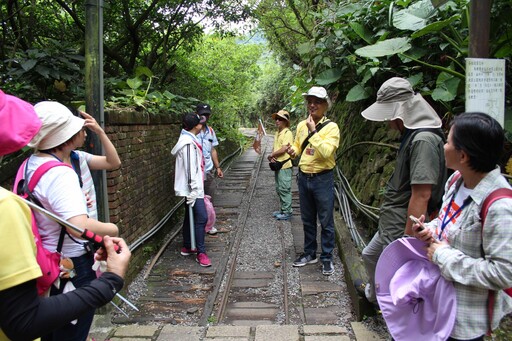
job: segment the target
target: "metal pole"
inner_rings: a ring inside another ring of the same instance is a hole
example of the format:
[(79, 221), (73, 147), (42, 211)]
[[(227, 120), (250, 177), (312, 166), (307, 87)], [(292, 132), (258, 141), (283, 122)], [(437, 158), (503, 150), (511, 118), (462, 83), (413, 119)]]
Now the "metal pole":
[[(86, 111), (94, 117), (101, 127), (105, 127), (104, 110), (103, 65), (103, 10), (104, 4), (103, 0), (85, 0), (86, 18), (85, 53), (85, 75)], [(109, 221), (109, 215), (108, 198), (106, 180), (106, 170), (100, 171), (91, 171), (96, 191), (97, 201), (98, 217), (100, 221)], [(93, 154), (100, 155), (104, 154), (103, 149), (96, 134), (88, 134), (85, 147), (87, 151)]]
[(472, 0), (470, 6), (470, 31), (469, 29), (470, 36), (469, 57), (474, 58), (489, 58), (489, 47), (490, 25), (490, 16), (492, 0)]
[(187, 204), (189, 212), (190, 233), (191, 247), (192, 250), (196, 249), (195, 230), (194, 214), (192, 205), (189, 205)]

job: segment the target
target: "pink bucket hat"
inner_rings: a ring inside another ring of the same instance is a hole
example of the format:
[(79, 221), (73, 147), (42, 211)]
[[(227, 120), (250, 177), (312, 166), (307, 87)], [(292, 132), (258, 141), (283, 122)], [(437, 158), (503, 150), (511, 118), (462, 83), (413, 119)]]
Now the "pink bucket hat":
[(32, 105), (16, 97), (6, 94), (0, 90), (0, 156), (2, 156), (16, 151), (27, 145), (30, 140), (35, 136), (40, 129), (42, 123), (35, 112)]
[(456, 314), (456, 296), (453, 283), (444, 279), (440, 273), (439, 267), (428, 260), (424, 243), (416, 238), (402, 238), (395, 241), (385, 248), (377, 263), (375, 279), (375, 286), (378, 303), (390, 333), (395, 341), (416, 340), (424, 340), (439, 341), (448, 339), (454, 326)]

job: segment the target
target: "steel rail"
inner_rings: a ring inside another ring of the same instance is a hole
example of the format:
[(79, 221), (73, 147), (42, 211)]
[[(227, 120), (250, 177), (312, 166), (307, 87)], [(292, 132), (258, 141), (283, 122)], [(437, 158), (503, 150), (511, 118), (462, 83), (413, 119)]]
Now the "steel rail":
[[(226, 282), (224, 289), (216, 315), (217, 323), (221, 322), (224, 319), (230, 291), (232, 285), (235, 272), (237, 256), (239, 252), (244, 230), (247, 224), (247, 220), (251, 201), (254, 195), (255, 190), (262, 162), (264, 158), (262, 153), (258, 158), (256, 172), (251, 178), (252, 183), (249, 195), (249, 199), (244, 210), (239, 219), (239, 223), (238, 226), (242, 227), (238, 229), (235, 238), (235, 242), (231, 244), (229, 251), (231, 262), (228, 267)], [(267, 145), (265, 142), (265, 149)], [(222, 276), (226, 278), (226, 275)]]

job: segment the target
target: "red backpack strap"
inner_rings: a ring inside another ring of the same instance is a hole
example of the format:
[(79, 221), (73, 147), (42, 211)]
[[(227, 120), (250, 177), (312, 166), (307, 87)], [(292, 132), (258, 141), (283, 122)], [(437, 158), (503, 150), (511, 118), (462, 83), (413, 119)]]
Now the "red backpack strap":
[(512, 189), (508, 188), (500, 188), (496, 190), (495, 190), (488, 195), (484, 201), (482, 205), (480, 215), (482, 223), (482, 229), (488, 211), (491, 204), (495, 201), (504, 198), (512, 198)]
[(19, 166), (14, 182), (12, 191), (16, 194), (20, 195), (23, 193), (19, 193), (18, 190), (18, 185), (20, 181), (24, 179), (24, 172), (28, 159), (25, 159), (21, 165)]
[(460, 179), (461, 175), (459, 171), (456, 171), (453, 175), (453, 176), (450, 181), (448, 186), (448, 190), (450, 188)]
[[(483, 230), (485, 221), (489, 208), (494, 201), (504, 198), (512, 198), (512, 189), (508, 188), (500, 188), (490, 193), (483, 202), (481, 209), (480, 216)], [(488, 321), (489, 325), (487, 333), (488, 337), (492, 332), (492, 324), (493, 312), (495, 300), (496, 292), (493, 290), (488, 290)], [(504, 290), (510, 295), (511, 288)]]

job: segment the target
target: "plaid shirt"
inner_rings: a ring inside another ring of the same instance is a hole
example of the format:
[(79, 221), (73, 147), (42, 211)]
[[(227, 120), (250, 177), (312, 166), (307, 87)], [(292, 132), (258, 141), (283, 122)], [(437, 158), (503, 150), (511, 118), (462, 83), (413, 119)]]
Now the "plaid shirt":
[[(465, 206), (453, 227), (445, 231), (450, 246), (437, 249), (433, 256), (433, 262), (439, 266), (443, 277), (454, 282), (457, 299), (457, 315), (451, 337), (458, 339), (472, 339), (485, 334), (488, 328), (488, 314), (487, 310), (488, 290), (496, 290), (496, 297), (493, 316), (492, 329), (497, 328), (502, 317), (512, 312), (512, 299), (502, 289), (512, 287), (512, 199), (504, 198), (493, 203), (488, 210), (483, 229), (480, 218), (480, 210), (484, 200), (493, 190), (504, 187), (510, 187), (506, 179), (501, 176), (499, 167), (486, 175), (473, 190), (470, 196), (472, 200)], [(441, 212), (445, 210), (458, 186), (458, 182), (445, 190)], [(432, 229), (439, 228), (443, 222), (438, 218), (427, 225)], [(451, 182), (449, 178), (446, 187)]]

